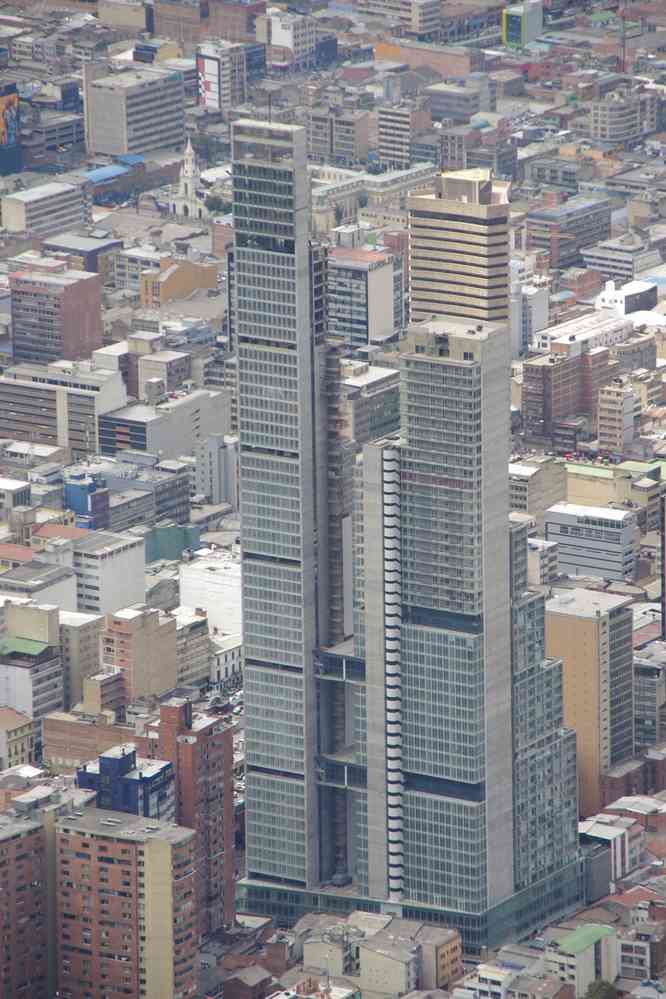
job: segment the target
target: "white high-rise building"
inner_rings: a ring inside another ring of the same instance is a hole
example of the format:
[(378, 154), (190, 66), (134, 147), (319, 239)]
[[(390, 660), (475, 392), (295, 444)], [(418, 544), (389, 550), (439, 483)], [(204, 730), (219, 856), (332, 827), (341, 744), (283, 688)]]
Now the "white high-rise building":
[(240, 106), (246, 101), (247, 91), (246, 62), (246, 49), (244, 45), (220, 39), (199, 44), (196, 52), (199, 104), (210, 110), (221, 111)]

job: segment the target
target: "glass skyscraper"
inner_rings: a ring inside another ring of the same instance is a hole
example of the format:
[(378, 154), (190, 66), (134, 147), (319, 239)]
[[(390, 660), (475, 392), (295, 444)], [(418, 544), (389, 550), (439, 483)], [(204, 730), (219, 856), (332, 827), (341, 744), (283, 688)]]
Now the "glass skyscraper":
[[(579, 899), (575, 736), (563, 728), (561, 663), (543, 655), (543, 599), (527, 591), (525, 529), (509, 523), (508, 473), (510, 344), (506, 324), (441, 318), (412, 325), (393, 360), (401, 369), (400, 431), (365, 444), (354, 465), (353, 566), (354, 637), (327, 647), (326, 570), (334, 509), (328, 511), (323, 366), (326, 340), (308, 310), (318, 294), (308, 230), (304, 130), (290, 126), (236, 121), (233, 131), (236, 293), (238, 346), (247, 729), (247, 877), (240, 887), (240, 905), (250, 911), (271, 913), (285, 925), (308, 911), (380, 911), (457, 926), (469, 951), (516, 937), (571, 908)], [(463, 225), (473, 225), (473, 199), (468, 199)], [(288, 322), (282, 326), (282, 294), (288, 294)]]
[(310, 238), (310, 198), (305, 131), (300, 127), (241, 120), (233, 125), (233, 167), (235, 328), (238, 368), (246, 725), (248, 871), (284, 884), (311, 884), (319, 881), (318, 847), (319, 831), (315, 757), (317, 706), (313, 662), (315, 650), (326, 641), (325, 567), (326, 479), (316, 471), (326, 460), (325, 407), (321, 401), (325, 371), (322, 261)]

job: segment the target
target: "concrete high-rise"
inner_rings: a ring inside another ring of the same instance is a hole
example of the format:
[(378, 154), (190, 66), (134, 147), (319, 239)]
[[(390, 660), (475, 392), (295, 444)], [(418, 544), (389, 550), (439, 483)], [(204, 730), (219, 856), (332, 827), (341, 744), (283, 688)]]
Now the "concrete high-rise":
[(141, 154), (156, 150), (181, 148), (185, 140), (184, 85), (183, 74), (155, 67), (129, 68), (105, 76), (105, 63), (87, 63), (84, 68), (83, 82), (86, 136), (86, 144), (89, 152), (111, 155)]
[(319, 809), (316, 764), (316, 707), (315, 650), (326, 643), (326, 525), (327, 521), (326, 410), (322, 397), (326, 371), (324, 336), (324, 262), (320, 249), (310, 241), (310, 184), (307, 168), (307, 136), (304, 127), (240, 119), (232, 125), (235, 295), (235, 334), (238, 358), (246, 729), (247, 868), (251, 878), (280, 884), (317, 885), (320, 881)]
[(20, 262), (19, 268), (9, 274), (13, 338), (13, 358), (16, 363), (27, 362), (46, 364), (62, 359), (73, 360), (89, 358), (94, 350), (102, 346), (102, 329), (101, 306), (102, 278), (97, 274), (68, 269), (65, 262), (32, 254), (25, 254), (25, 263)]
[(198, 81), (198, 94), (199, 104), (208, 109), (219, 111), (238, 106), (245, 102), (247, 94), (246, 63), (246, 47), (242, 44), (235, 44), (222, 38), (200, 44), (196, 51), (196, 61)]
[(102, 654), (105, 667), (118, 667), (122, 674), (126, 704), (137, 698), (162, 694), (175, 688), (178, 682), (177, 669), (177, 627), (175, 619), (156, 609), (140, 604), (123, 608), (107, 616), (102, 638)]
[[(505, 325), (438, 320), (411, 326), (401, 348), (402, 435), (366, 446), (359, 471), (361, 507), (355, 531), (357, 545), (355, 655), (365, 663), (364, 733), (357, 750), (367, 769), (367, 800), (356, 808), (356, 842), (347, 839), (347, 875), (360, 882), (371, 897), (396, 902), (407, 917), (443, 920), (459, 928), (469, 951), (525, 932), (575, 903), (578, 897), (575, 736), (562, 730), (561, 662), (546, 663), (543, 654), (543, 599), (527, 591), (527, 528), (509, 533), (507, 457), (509, 336)], [(549, 774), (548, 800), (539, 800), (533, 777), (542, 772)], [(385, 851), (376, 847), (378, 836), (386, 843)]]
[(509, 316), (509, 182), (495, 180), (489, 170), (473, 169), (441, 174), (433, 192), (416, 194), (409, 196), (411, 320), (418, 321), (436, 316), (495, 322), (508, 320)]
[[(368, 442), (357, 460), (354, 518), (354, 640), (323, 648), (324, 630), (314, 660), (317, 697), (316, 740), (303, 740), (305, 756), (314, 758), (319, 827), (304, 827), (318, 864), (296, 874), (292, 854), (303, 824), (291, 801), (278, 798), (287, 774), (274, 774), (274, 815), (289, 807), (300, 824), (288, 842), (273, 834), (274, 871), (248, 864), (249, 878), (241, 885), (241, 903), (251, 911), (272, 912), (287, 922), (314, 908), (363, 909), (396, 911), (406, 918), (443, 922), (460, 928), (468, 952), (520, 935), (572, 907), (579, 899), (575, 735), (563, 729), (562, 664), (543, 658), (543, 599), (527, 590), (527, 528), (508, 524), (509, 372), (510, 345), (507, 324), (448, 319), (412, 325), (400, 346), (401, 432)], [(263, 694), (264, 713), (248, 711), (247, 738), (256, 756), (273, 748), (264, 736), (276, 697), (274, 689)], [(248, 794), (249, 856), (257, 829), (257, 800)], [(277, 762), (266, 755), (262, 768), (263, 781)], [(537, 776), (548, 774), (548, 794), (542, 795)], [(290, 707), (281, 709), (285, 738)]]

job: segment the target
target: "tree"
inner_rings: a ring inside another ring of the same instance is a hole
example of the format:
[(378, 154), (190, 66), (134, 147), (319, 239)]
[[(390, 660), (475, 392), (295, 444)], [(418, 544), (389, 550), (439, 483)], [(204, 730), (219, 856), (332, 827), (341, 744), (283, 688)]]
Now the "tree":
[(205, 206), (207, 210), (213, 214), (227, 214), (231, 211), (232, 207), (231, 203), (227, 201), (218, 195), (210, 194), (205, 199)]
[(585, 999), (618, 999), (619, 994), (614, 985), (604, 980), (600, 979), (591, 983), (585, 995)]

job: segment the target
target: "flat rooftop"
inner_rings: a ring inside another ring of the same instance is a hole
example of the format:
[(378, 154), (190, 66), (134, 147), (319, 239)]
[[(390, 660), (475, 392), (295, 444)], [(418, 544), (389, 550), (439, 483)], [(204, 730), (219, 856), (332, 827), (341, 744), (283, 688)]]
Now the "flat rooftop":
[(157, 820), (115, 811), (99, 809), (90, 809), (85, 812), (61, 817), (58, 822), (58, 830), (66, 829), (88, 834), (135, 842), (165, 841), (174, 846), (184, 844), (195, 836), (195, 831)]
[(616, 521), (620, 524), (636, 515), (630, 510), (624, 510), (603, 506), (587, 506), (566, 502), (562, 502), (553, 505), (546, 512), (546, 516), (551, 513), (562, 514), (584, 518), (604, 519)]
[(558, 206), (550, 207), (532, 208), (527, 215), (528, 224), (531, 220), (559, 221), (563, 218), (600, 207), (606, 207), (610, 210), (612, 206), (612, 198), (602, 195), (596, 197), (585, 195), (572, 197)]
[(559, 941), (559, 948), (564, 951), (576, 955), (591, 947), (603, 938), (614, 934), (614, 930), (609, 926), (591, 924), (582, 926), (563, 937)]
[(28, 481), (10, 478), (0, 477), (0, 491), (4, 491), (13, 492), (21, 490), (19, 489), (29, 488), (30, 484)]
[(4, 196), (25, 203), (36, 202), (41, 200), (76, 191), (78, 189), (73, 185), (60, 182), (53, 182), (37, 186), (25, 191), (16, 191)]
[(604, 591), (575, 588), (570, 590), (562, 591), (555, 596), (546, 601), (546, 612), (573, 616), (591, 618), (597, 617), (597, 612), (605, 614), (622, 607), (629, 605), (631, 599), (624, 595), (608, 593)]
[(12, 277), (34, 282), (36, 284), (60, 287), (66, 287), (75, 285), (84, 280), (99, 280), (97, 273), (75, 270), (69, 270), (61, 272), (45, 272), (41, 270), (31, 269), (29, 266), (24, 268), (19, 268), (11, 272)]
[(42, 245), (47, 249), (54, 248), (66, 250), (73, 250), (83, 252), (89, 252), (101, 249), (106, 246), (115, 244), (122, 245), (122, 240), (110, 233), (106, 235), (97, 237), (90, 235), (82, 235), (72, 232), (67, 232), (59, 235), (52, 236), (45, 240)]
[(38, 830), (42, 828), (42, 823), (27, 819), (21, 816), (16, 816), (9, 813), (0, 813), (0, 841), (8, 839), (21, 834), (27, 834)]
[(366, 269), (375, 264), (391, 262), (391, 256), (389, 252), (385, 252), (374, 250), (365, 250), (361, 248), (355, 248), (335, 247), (329, 251), (329, 261), (341, 267), (348, 266), (352, 266), (358, 269)]
[(76, 540), (75, 545), (75, 549), (77, 553), (100, 553), (111, 552), (127, 545), (140, 543), (144, 540), (132, 535), (120, 534), (104, 531), (89, 531), (87, 537)]
[(7, 731), (20, 728), (25, 726), (32, 725), (32, 719), (28, 716), (8, 706), (0, 706), (0, 730)]
[(111, 90), (126, 89), (148, 83), (154, 83), (172, 76), (174, 72), (164, 71), (157, 68), (135, 69), (118, 72), (93, 80), (93, 86)]
[(521, 478), (530, 478), (540, 471), (539, 467), (518, 463), (509, 463), (509, 475)]

